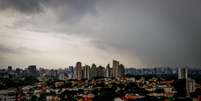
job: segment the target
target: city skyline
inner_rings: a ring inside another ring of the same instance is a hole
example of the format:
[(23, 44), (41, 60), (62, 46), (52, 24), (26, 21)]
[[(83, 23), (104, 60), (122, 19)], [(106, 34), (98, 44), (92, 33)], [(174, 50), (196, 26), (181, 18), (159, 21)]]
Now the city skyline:
[(12, 66), (8, 66), (7, 69), (0, 69), (0, 99), (12, 101), (30, 100), (37, 101), (35, 100), (54, 101), (61, 101), (66, 100), (73, 101), (77, 101), (81, 100), (86, 101), (139, 101), (145, 101), (149, 100), (160, 101), (200, 101), (201, 79), (201, 68), (189, 68), (185, 67), (173, 68), (168, 67), (150, 68), (125, 68), (123, 64), (119, 61), (113, 60), (111, 65), (108, 64), (106, 67), (96, 65), (96, 64), (89, 65), (85, 65), (80, 62), (76, 62), (75, 66), (70, 66), (64, 69), (59, 68), (55, 69), (47, 68), (41, 68), (35, 65), (29, 65), (26, 69), (18, 68), (12, 68)]
[(79, 61), (85, 64), (95, 64), (105, 66), (108, 64), (112, 64), (110, 60), (117, 60), (124, 64), (127, 67), (171, 66), (175, 67), (179, 66), (200, 67), (201, 56), (200, 51), (201, 36), (200, 31), (201, 21), (200, 19), (201, 1), (193, 0), (171, 0), (165, 1), (157, 0), (141, 1), (131, 0), (61, 0), (57, 1), (53, 0), (0, 0), (0, 68), (9, 66), (18, 67), (25, 67), (31, 64), (56, 68), (61, 68), (72, 65)]
[(33, 66), (35, 66), (40, 69), (65, 69), (71, 67), (75, 68), (77, 65), (77, 63), (81, 63), (83, 65), (80, 67), (90, 66), (88, 67), (93, 67), (93, 65), (97, 66), (98, 67), (100, 66), (105, 68), (106, 70), (108, 66), (112, 66), (114, 65), (114, 61), (120, 62), (122, 63), (118, 65), (123, 65), (125, 68), (130, 69), (146, 69), (167, 68), (175, 69), (182, 68), (186, 68), (199, 69), (200, 67), (201, 66), (185, 65), (159, 65), (160, 64), (152, 65), (142, 65), (140, 64), (132, 66), (128, 66), (121, 62), (122, 61), (114, 60), (113, 60), (109, 62), (108, 63), (103, 65), (101, 64), (97, 64), (93, 62), (92, 62), (88, 64), (81, 61), (78, 61), (74, 63), (65, 65), (66, 66), (58, 66), (42, 65), (35, 64), (21, 65), (10, 65), (2, 66), (1, 64), (0, 69), (8, 69), (10, 67), (14, 69), (19, 69), (17, 68), (23, 69), (27, 69), (27, 67), (35, 65)]

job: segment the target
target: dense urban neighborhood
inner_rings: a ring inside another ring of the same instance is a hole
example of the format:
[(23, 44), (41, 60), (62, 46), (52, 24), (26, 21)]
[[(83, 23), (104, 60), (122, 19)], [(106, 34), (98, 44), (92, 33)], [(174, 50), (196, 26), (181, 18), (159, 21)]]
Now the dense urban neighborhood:
[(86, 65), (83, 66), (81, 62), (77, 62), (75, 66), (70, 66), (64, 69), (51, 69), (39, 68), (35, 65), (31, 65), (24, 69), (18, 68), (13, 69), (12, 65), (0, 70), (0, 101), (146, 101), (150, 100), (155, 101), (199, 101), (201, 93), (201, 69), (197, 68), (179, 67), (181, 68), (171, 67), (166, 67), (144, 68), (128, 68), (123, 65), (119, 63), (119, 61), (114, 60), (111, 68), (109, 64), (105, 67), (101, 66), (97, 66), (94, 64), (90, 65), (92, 66)]

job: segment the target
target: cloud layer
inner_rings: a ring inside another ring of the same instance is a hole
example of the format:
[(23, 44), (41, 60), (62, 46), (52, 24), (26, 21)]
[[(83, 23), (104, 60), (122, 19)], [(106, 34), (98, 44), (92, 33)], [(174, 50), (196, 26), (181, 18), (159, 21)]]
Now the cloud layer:
[[(200, 66), (201, 56), (201, 48), (200, 44), (201, 32), (200, 25), (201, 27), (201, 1), (193, 0), (167, 0), (139, 0), (141, 1), (133, 0), (58, 0), (0, 0), (0, 8), (3, 15), (0, 16), (4, 23), (1, 24), (1, 32), (0, 36), (6, 36), (5, 32), (10, 34), (6, 37), (18, 36), (12, 40), (18, 40), (19, 43), (14, 45), (21, 47), (22, 42), (32, 43), (38, 43), (30, 39), (38, 37), (37, 41), (41, 41), (41, 44), (35, 44), (35, 47), (30, 49), (38, 50), (40, 46), (46, 45), (43, 40), (51, 41), (58, 40), (54, 42), (58, 44), (62, 47), (65, 47), (65, 43), (71, 44), (73, 46), (69, 48), (60, 48), (50, 49), (56, 52), (65, 51), (75, 49), (80, 56), (75, 55), (68, 55), (63, 52), (66, 56), (66, 57), (73, 58), (73, 61), (69, 60), (69, 63), (77, 61), (75, 57), (83, 58), (84, 61), (87, 58), (92, 58), (87, 60), (89, 63), (94, 61), (100, 64), (104, 64), (113, 59), (118, 59), (129, 66), (144, 65), (151, 66), (159, 64), (164, 65), (189, 65)], [(4, 38), (5, 43), (1, 42), (2, 47), (0, 49), (1, 52), (10, 51), (16, 51), (12, 47), (11, 50), (6, 47), (10, 44), (5, 42), (9, 39)], [(57, 57), (62, 61), (61, 55), (54, 55), (50, 52), (48, 55), (53, 57)], [(76, 45), (76, 41), (84, 42), (82, 44)], [(65, 64), (65, 62), (55, 62), (55, 64)], [(28, 48), (32, 44), (28, 44), (24, 46)], [(31, 32), (31, 34), (26, 35), (26, 31)], [(36, 53), (45, 54), (38, 51), (33, 51)], [(11, 16), (11, 12), (16, 14)], [(41, 33), (46, 35), (41, 37)], [(22, 36), (20, 39), (21, 43), (19, 41), (19, 36)], [(46, 49), (43, 49), (43, 51), (50, 51)], [(78, 47), (82, 47), (80, 51)], [(47, 60), (45, 64), (49, 64)], [(90, 53), (86, 52), (90, 50)], [(104, 62), (106, 58), (108, 60)]]

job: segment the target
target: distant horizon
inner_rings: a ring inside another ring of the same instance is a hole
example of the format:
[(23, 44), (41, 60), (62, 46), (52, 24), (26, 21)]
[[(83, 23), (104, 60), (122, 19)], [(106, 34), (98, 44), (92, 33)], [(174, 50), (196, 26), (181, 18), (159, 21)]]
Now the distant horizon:
[[(42, 65), (34, 64), (14, 65), (8, 65), (4, 66), (0, 65), (0, 69), (3, 68), (1, 69), (6, 69), (9, 67), (7, 66), (12, 66), (13, 69), (20, 68), (24, 69), (31, 65), (36, 65), (37, 68), (40, 69), (38, 68), (51, 69), (65, 69), (70, 67), (68, 66), (72, 66), (75, 67), (76, 63), (75, 61), (75, 63), (71, 65), (62, 66), (58, 66)], [(126, 68), (134, 68), (138, 69), (143, 68), (162, 68), (160, 67), (164, 68), (162, 67), (169, 68), (167, 67), (172, 68), (193, 68), (191, 67), (196, 68), (200, 68), (201, 66), (200, 64), (200, 66), (186, 65), (140, 65), (140, 64), (133, 66), (128, 66), (124, 64), (123, 64), (125, 67)], [(82, 64), (82, 66), (89, 65), (91, 67), (92, 64), (94, 64), (98, 67), (99, 66), (101, 66), (106, 67), (107, 65), (107, 64), (103, 65), (96, 64), (96, 63), (86, 64), (80, 61), (76, 61), (79, 62), (83, 63)], [(112, 68), (112, 62), (111, 63), (107, 63), (111, 66), (109, 67)], [(121, 62), (119, 63), (122, 64)]]

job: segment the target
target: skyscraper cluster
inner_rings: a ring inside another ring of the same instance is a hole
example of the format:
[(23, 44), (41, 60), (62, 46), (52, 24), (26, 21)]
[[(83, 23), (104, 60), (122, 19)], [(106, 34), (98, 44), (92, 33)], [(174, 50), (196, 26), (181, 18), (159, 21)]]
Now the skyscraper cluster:
[[(85, 64), (83, 67), (81, 62), (77, 62), (72, 73), (72, 78), (75, 79), (81, 80), (82, 79), (92, 79), (96, 77), (110, 77), (119, 78), (123, 76), (125, 71), (124, 65), (123, 64), (119, 64), (119, 61), (113, 60), (113, 65), (111, 68), (109, 64), (105, 67), (101, 66), (97, 66), (94, 64), (90, 65), (92, 66), (86, 65)], [(72, 65), (71, 68), (72, 70)]]

